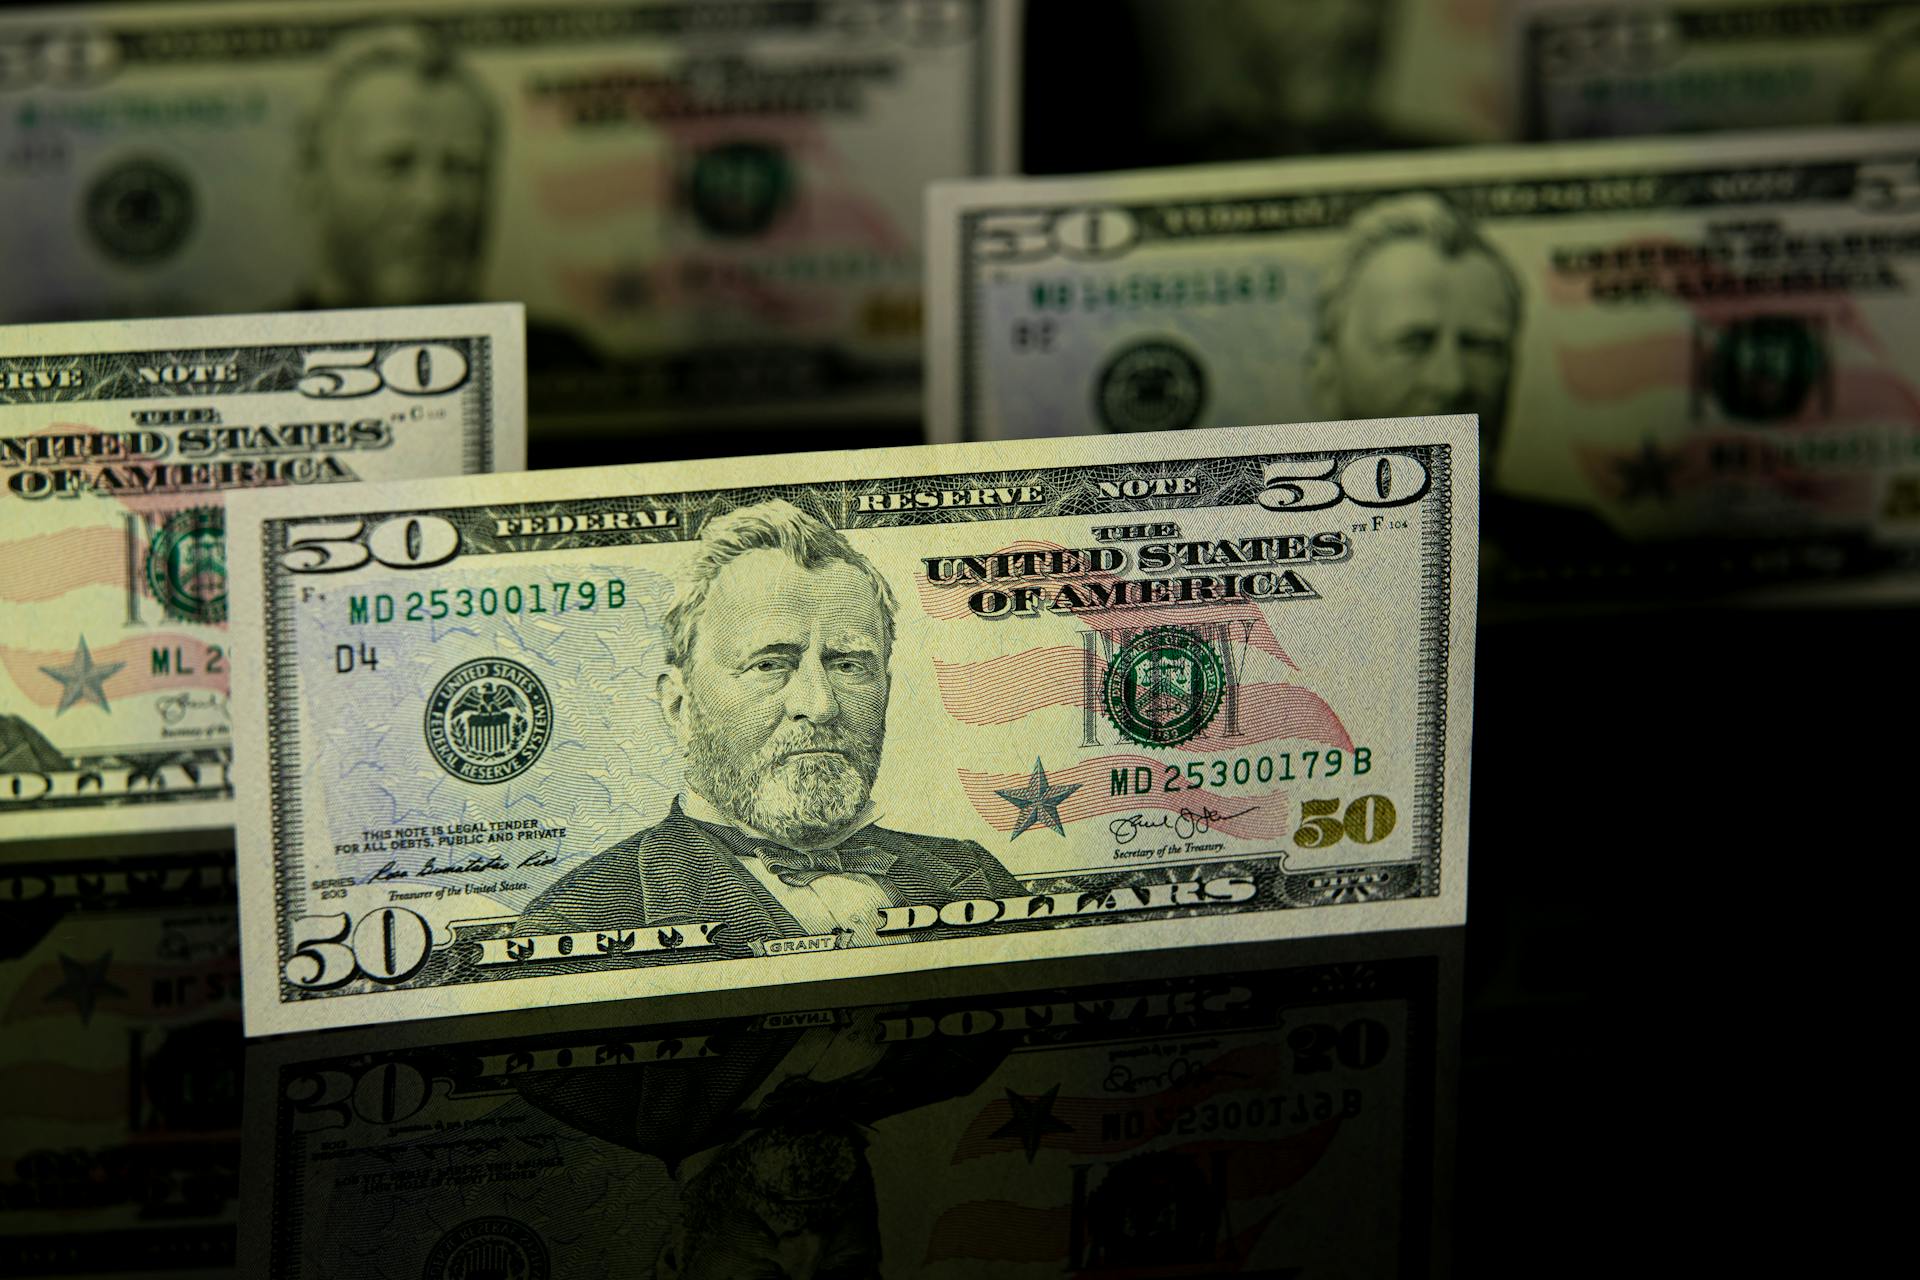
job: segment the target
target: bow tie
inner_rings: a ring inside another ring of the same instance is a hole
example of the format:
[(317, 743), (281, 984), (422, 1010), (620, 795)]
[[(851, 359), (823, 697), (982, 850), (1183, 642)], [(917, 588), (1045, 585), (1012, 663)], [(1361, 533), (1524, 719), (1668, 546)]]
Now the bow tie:
[(761, 845), (754, 848), (764, 865), (785, 883), (795, 887), (806, 887), (823, 875), (848, 873), (878, 875), (887, 874), (896, 861), (895, 856), (867, 846), (811, 851), (803, 851), (780, 846)]

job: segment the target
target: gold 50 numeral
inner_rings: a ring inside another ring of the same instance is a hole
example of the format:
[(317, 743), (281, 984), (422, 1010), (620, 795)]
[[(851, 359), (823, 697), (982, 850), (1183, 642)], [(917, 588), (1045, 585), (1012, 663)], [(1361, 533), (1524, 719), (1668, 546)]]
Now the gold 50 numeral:
[(1397, 821), (1397, 812), (1391, 800), (1381, 794), (1360, 796), (1347, 805), (1344, 813), (1339, 816), (1340, 802), (1336, 799), (1309, 800), (1302, 802), (1302, 823), (1293, 836), (1294, 843), (1302, 848), (1315, 849), (1330, 847), (1345, 839), (1357, 844), (1372, 844), (1384, 839), (1393, 831)]

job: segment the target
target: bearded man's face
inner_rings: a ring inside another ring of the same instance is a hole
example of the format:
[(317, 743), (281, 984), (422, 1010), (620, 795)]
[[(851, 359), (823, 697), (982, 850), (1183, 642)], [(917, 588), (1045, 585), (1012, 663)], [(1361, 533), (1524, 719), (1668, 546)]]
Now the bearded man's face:
[(1330, 418), (1363, 418), (1475, 413), (1480, 417), (1482, 467), (1489, 475), (1502, 438), (1519, 316), (1498, 264), (1487, 252), (1472, 250), (1448, 256), (1422, 240), (1408, 238), (1375, 249), (1357, 269), (1338, 330), (1320, 352), (1313, 373), (1317, 409)]
[(744, 552), (720, 570), (709, 589), (683, 683), (685, 698), (679, 717), (685, 744), (688, 786), (728, 817), (786, 843), (803, 847), (828, 843), (843, 833), (865, 807), (879, 768), (889, 690), (885, 617), (873, 584), (856, 566), (839, 561), (808, 570), (779, 549)]
[(404, 68), (383, 68), (361, 74), (333, 104), (321, 131), (309, 196), (319, 221), (327, 272), (342, 297), (325, 299), (332, 305), (397, 306), (470, 301), (478, 289), (493, 156), (487, 107), (468, 83), (450, 77), (430, 78)]
[(780, 1124), (748, 1134), (685, 1185), (686, 1221), (668, 1242), (656, 1264), (656, 1276), (664, 1280), (704, 1280), (708, 1277), (805, 1277), (809, 1280), (872, 1280), (880, 1275), (881, 1254), (876, 1193), (863, 1138), (851, 1124), (823, 1118)]

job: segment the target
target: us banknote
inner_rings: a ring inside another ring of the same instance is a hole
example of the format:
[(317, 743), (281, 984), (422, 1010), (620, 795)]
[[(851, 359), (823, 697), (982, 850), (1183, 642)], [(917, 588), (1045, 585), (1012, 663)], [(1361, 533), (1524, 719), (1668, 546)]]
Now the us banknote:
[(230, 848), (232, 720), (226, 692), (235, 654), (230, 638), (224, 500), (236, 490), (519, 469), (525, 456), (522, 314), (518, 306), (492, 305), (0, 328), (0, 850), (54, 837), (181, 839), (213, 830)]
[(1442, 142), (1487, 141), (1506, 137), (1498, 0), (1129, 0), (1143, 75), (1139, 84), (1115, 85), (1117, 92), (1138, 102), (1143, 145), (1157, 158), (1174, 155), (1188, 162), (1349, 151)]
[(1462, 920), (1478, 465), (1472, 419), (1450, 418), (1099, 440), (889, 450), (470, 479), (236, 498), (234, 545), (241, 861), (249, 1033), (983, 962)]
[(232, 1274), (239, 1195), (242, 1054), (239, 944), (231, 848), (207, 853), (14, 860), (0, 866), (0, 1197), (0, 1274), (17, 1279)]
[(257, 2), (70, 6), (0, 17), (0, 240), (37, 246), (10, 271), (0, 321), (509, 300), (526, 304), (534, 405), (543, 426), (630, 429), (649, 415), (912, 412), (919, 396), (922, 188), (929, 179), (991, 172), (998, 120), (1011, 120), (1007, 71), (992, 57), (993, 0), (578, 0), (529, 6), (512, 0), (330, 0), (292, 5)]
[(1519, 137), (1550, 140), (1855, 123), (1920, 121), (1920, 4), (1910, 0), (1831, 0), (1816, 4), (1782, 0), (1693, 0), (1657, 4), (1636, 0), (1600, 5), (1591, 0), (1518, 0), (1506, 10), (1507, 42), (1514, 74), (1514, 104)]
[(937, 187), (932, 197), (928, 423), (935, 439), (984, 440), (1415, 413), (1474, 412), (1481, 421), (1486, 590), (1503, 598), (1720, 587), (1876, 576), (1913, 586), (1920, 542), (1920, 387), (1914, 353), (1920, 321), (1912, 300), (1920, 254), (1920, 130), (1894, 129), (1429, 154)]
[(602, 1019), (565, 1032), (546, 1028), (540, 1011), (436, 1025), (431, 1040), (390, 1028), (249, 1045), (244, 1273), (276, 1280), (338, 1276), (684, 1277), (1065, 1275), (1423, 1276), (1446, 1270), (1445, 1196), (1458, 1015), (1456, 930), (1432, 939), (1342, 939), (1314, 961), (1285, 952), (1213, 972), (1102, 960), (1104, 972), (988, 990), (928, 981), (814, 989), (818, 1004), (769, 1003), (772, 992), (736, 993), (723, 1010), (648, 1019), (646, 1003), (594, 1010)]

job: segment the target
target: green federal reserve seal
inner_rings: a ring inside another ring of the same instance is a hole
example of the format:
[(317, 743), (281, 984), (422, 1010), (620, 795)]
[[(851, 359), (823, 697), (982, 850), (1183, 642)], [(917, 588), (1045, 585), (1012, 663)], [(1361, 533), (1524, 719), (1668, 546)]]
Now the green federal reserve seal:
[(1727, 324), (1714, 344), (1707, 362), (1707, 376), (1712, 395), (1729, 416), (1752, 423), (1771, 423), (1798, 416), (1816, 391), (1825, 388), (1829, 366), (1821, 337), (1810, 321), (1788, 316), (1758, 316)]
[(502, 1215), (474, 1218), (456, 1226), (443, 1235), (430, 1252), (421, 1276), (424, 1280), (548, 1280), (550, 1268), (549, 1252), (538, 1234), (524, 1224)]
[(453, 777), (480, 785), (500, 784), (525, 772), (541, 755), (552, 733), (552, 704), (546, 689), (531, 669), (510, 659), (477, 659), (460, 664), (439, 681), (429, 699), (425, 716), (426, 742), (436, 761)]
[(691, 209), (702, 228), (715, 235), (734, 238), (762, 234), (792, 199), (795, 182), (792, 166), (784, 152), (775, 146), (754, 142), (733, 142), (712, 147), (701, 153), (693, 163), (688, 194)]
[(1199, 361), (1184, 348), (1166, 340), (1149, 340), (1132, 344), (1118, 352), (1100, 372), (1096, 385), (1096, 412), (1101, 423), (1111, 432), (1178, 430), (1190, 427), (1197, 421), (1206, 401), (1205, 377)]
[(1217, 713), (1223, 696), (1224, 664), (1214, 647), (1195, 633), (1182, 627), (1160, 626), (1137, 635), (1116, 653), (1108, 668), (1103, 699), (1109, 717), (1125, 736), (1145, 746), (1173, 746), (1187, 741), (1204, 730)]
[(227, 574), (225, 558), (224, 513), (221, 507), (204, 506), (186, 509), (173, 514), (152, 537), (146, 559), (146, 581), (152, 594), (170, 616), (189, 623), (221, 623), (227, 619)]

